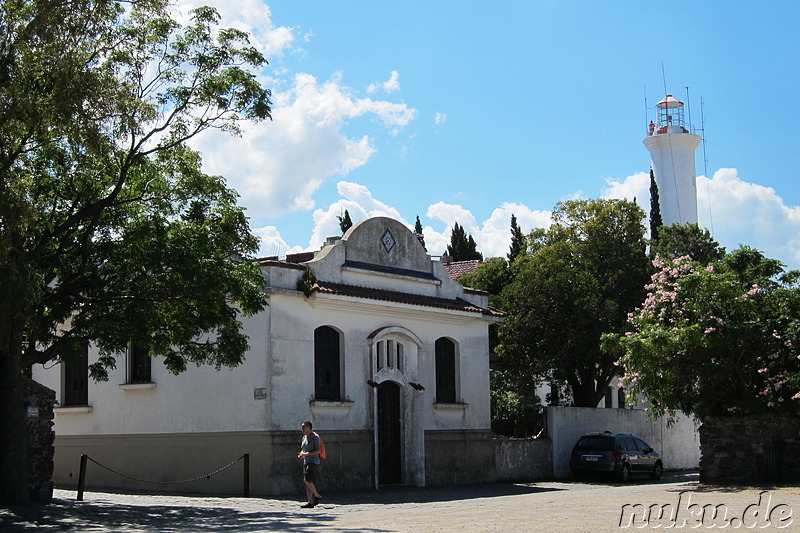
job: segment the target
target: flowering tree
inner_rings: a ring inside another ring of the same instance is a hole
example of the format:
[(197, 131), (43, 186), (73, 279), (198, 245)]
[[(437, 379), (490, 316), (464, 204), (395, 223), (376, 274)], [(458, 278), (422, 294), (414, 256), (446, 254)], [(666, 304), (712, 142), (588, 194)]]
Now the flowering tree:
[(704, 267), (685, 256), (666, 262), (657, 257), (654, 264), (658, 270), (647, 287), (648, 295), (642, 307), (629, 316), (630, 331), (624, 335), (605, 335), (603, 348), (612, 354), (616, 349), (621, 356), (620, 363), (625, 370), (623, 384), (632, 392), (646, 395), (655, 416), (679, 410), (701, 417), (709, 415), (735, 416), (777, 411), (800, 412), (800, 288), (796, 283), (800, 276), (798, 271), (785, 272), (781, 263), (749, 247), (743, 247), (730, 253), (717, 263)]

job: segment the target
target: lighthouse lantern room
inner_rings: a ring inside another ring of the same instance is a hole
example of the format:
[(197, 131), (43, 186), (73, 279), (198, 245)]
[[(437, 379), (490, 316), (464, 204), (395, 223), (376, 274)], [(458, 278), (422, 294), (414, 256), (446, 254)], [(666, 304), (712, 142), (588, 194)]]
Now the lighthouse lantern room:
[(655, 118), (649, 122), (644, 143), (651, 155), (652, 167), (658, 189), (662, 220), (665, 225), (676, 223), (697, 223), (697, 196), (695, 178), (695, 152), (702, 138), (690, 131), (692, 125), (687, 125), (684, 115), (684, 103), (669, 94), (657, 103), (655, 109)]

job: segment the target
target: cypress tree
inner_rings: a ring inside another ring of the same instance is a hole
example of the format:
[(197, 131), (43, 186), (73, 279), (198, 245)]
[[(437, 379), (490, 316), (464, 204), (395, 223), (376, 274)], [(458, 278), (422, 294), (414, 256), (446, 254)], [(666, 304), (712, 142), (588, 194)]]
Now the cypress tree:
[(339, 221), (340, 229), (343, 236), (349, 228), (353, 226), (353, 223), (350, 217), (348, 210), (346, 209), (343, 216), (339, 216), (337, 217)]
[(524, 238), (520, 228), (517, 224), (516, 218), (514, 214), (512, 214), (511, 221), (511, 229), (510, 229), (512, 237), (509, 252), (507, 256), (509, 264), (512, 263), (522, 250), (524, 246)]
[(456, 222), (451, 233), (451, 243), (447, 248), (447, 254), (451, 257), (453, 262), (472, 260), (483, 260), (482, 254), (477, 251), (476, 244), (471, 235), (467, 235), (464, 229)]
[(660, 211), (660, 205), (658, 188), (652, 168), (650, 170), (650, 236), (651, 242), (657, 244), (659, 235), (659, 228), (664, 225)]
[(423, 229), (419, 216), (417, 214), (415, 225), (415, 233), (420, 243), (422, 244), (423, 248), (427, 251), (426, 245), (424, 240)]

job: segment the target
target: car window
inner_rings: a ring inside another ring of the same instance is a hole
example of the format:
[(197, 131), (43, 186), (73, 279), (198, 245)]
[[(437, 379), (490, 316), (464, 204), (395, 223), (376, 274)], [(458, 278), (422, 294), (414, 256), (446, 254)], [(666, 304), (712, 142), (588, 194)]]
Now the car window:
[(624, 448), (628, 451), (637, 451), (636, 443), (635, 443), (634, 439), (629, 437), (624, 437), (626, 438), (621, 439), (624, 444), (623, 443)]
[(611, 451), (613, 448), (613, 438), (609, 437), (592, 436), (590, 437), (581, 437), (575, 447), (576, 450), (597, 451)]
[(644, 451), (650, 448), (650, 446), (640, 439), (636, 438), (635, 440), (639, 450)]

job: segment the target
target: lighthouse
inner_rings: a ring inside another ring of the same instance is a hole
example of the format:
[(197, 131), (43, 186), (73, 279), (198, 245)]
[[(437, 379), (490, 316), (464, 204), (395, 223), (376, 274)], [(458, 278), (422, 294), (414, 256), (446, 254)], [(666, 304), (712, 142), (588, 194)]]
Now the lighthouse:
[(701, 140), (700, 136), (690, 132), (684, 120), (684, 103), (669, 94), (656, 104), (656, 117), (648, 123), (647, 136), (643, 141), (651, 155), (652, 167), (658, 188), (660, 211), (664, 225), (694, 223), (698, 222), (695, 165), (695, 152)]

